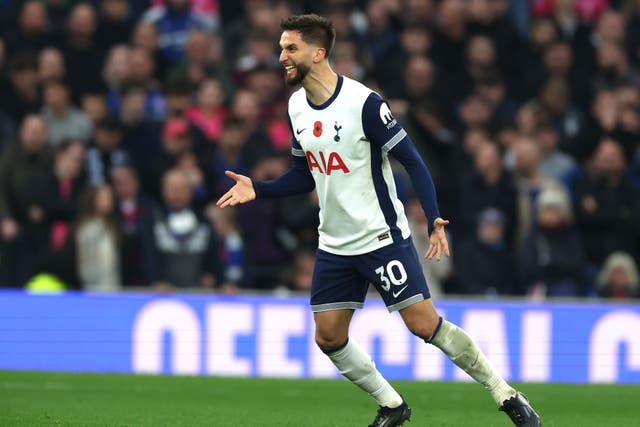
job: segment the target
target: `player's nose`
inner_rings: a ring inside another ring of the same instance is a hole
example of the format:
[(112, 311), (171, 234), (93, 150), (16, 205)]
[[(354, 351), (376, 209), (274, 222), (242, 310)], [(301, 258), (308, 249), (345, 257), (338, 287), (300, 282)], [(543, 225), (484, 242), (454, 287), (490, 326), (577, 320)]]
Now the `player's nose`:
[(280, 64), (284, 66), (287, 59), (287, 55), (285, 50), (283, 49), (280, 54), (279, 58)]

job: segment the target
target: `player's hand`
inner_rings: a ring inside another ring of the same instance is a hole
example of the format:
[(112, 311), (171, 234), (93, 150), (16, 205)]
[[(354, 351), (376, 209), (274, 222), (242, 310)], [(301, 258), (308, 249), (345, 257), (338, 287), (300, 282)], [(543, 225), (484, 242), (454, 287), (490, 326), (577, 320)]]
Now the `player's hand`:
[(231, 171), (225, 171), (225, 174), (236, 182), (234, 186), (218, 200), (216, 204), (220, 207), (223, 208), (227, 206), (236, 206), (234, 205), (245, 203), (255, 199), (256, 195), (251, 179), (245, 176), (237, 174)]
[(449, 247), (445, 232), (445, 228), (450, 222), (441, 218), (437, 218), (434, 222), (434, 227), (429, 240), (429, 247), (424, 258), (431, 260), (435, 256), (437, 261), (440, 261), (443, 252), (446, 256), (450, 256)]

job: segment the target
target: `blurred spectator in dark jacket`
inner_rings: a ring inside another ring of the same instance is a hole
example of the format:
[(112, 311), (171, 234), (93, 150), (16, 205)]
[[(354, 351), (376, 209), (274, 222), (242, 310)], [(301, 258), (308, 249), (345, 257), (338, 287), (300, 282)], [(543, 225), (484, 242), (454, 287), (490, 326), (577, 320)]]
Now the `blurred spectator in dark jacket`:
[(465, 294), (478, 294), (488, 296), (506, 295), (514, 293), (516, 289), (515, 261), (508, 241), (505, 234), (505, 217), (500, 210), (493, 208), (488, 208), (481, 211), (476, 220), (476, 227), (469, 237), (463, 239), (456, 249), (455, 262), (458, 284), (457, 292)]
[(512, 123), (518, 110), (519, 105), (508, 93), (506, 84), (498, 74), (488, 74), (486, 77), (476, 82), (475, 91), (482, 97), (490, 102), (492, 106), (493, 116), (490, 121), (497, 126), (503, 126)]
[(516, 213), (516, 187), (513, 176), (503, 168), (503, 160), (499, 149), (495, 143), (484, 142), (474, 151), (474, 162), (472, 170), (463, 175), (463, 181), (460, 188), (460, 196), (459, 215), (461, 223), (460, 231), (461, 235), (474, 235), (478, 222), (478, 213), (488, 208), (495, 208), (502, 214), (501, 225), (503, 237), (508, 247), (512, 247), (517, 218)]
[(130, 163), (131, 158), (129, 154), (122, 146), (122, 130), (118, 120), (111, 118), (107, 118), (97, 124), (93, 134), (93, 145), (87, 150), (86, 161), (87, 163), (86, 168), (89, 182), (94, 185), (110, 182), (112, 168)]
[(211, 20), (215, 15), (208, 16), (192, 10), (188, 0), (166, 0), (166, 4), (161, 6), (154, 7), (150, 9), (144, 14), (143, 19), (155, 25), (158, 30), (159, 36), (159, 44), (160, 50), (164, 57), (174, 64), (179, 62), (184, 57), (184, 46), (189, 32), (195, 30), (204, 30), (211, 31), (216, 29), (219, 24), (216, 20)]
[(5, 286), (14, 287), (23, 285), (34, 273), (33, 256), (38, 256), (46, 241), (45, 213), (42, 207), (42, 200), (38, 200), (39, 193), (37, 186), (43, 183), (51, 169), (51, 153), (48, 147), (46, 123), (41, 115), (29, 115), (22, 122), (18, 142), (6, 147), (0, 160), (0, 225), (2, 260), (0, 266), (0, 282)]
[(585, 275), (587, 266), (580, 235), (573, 222), (573, 215), (571, 205), (567, 194), (563, 190), (553, 189), (547, 189), (542, 191), (536, 202), (537, 215), (535, 224), (522, 244), (520, 260), (523, 288), (533, 295), (554, 297), (559, 296), (568, 297), (582, 296), (589, 293), (588, 285), (585, 281)]
[(172, 80), (183, 80), (188, 82), (192, 89), (198, 88), (204, 80), (210, 78), (219, 81), (222, 85), (226, 97), (230, 97), (233, 92), (233, 85), (231, 79), (229, 68), (224, 60), (224, 46), (222, 38), (218, 35), (209, 33), (208, 31), (197, 30), (189, 33), (185, 47), (185, 56), (184, 60), (175, 65), (169, 72), (169, 78)]
[(240, 56), (234, 66), (234, 72), (238, 77), (239, 80), (243, 80), (244, 74), (258, 67), (266, 67), (271, 69), (275, 69), (280, 65), (276, 54), (270, 32), (265, 29), (254, 29), (249, 32), (247, 40), (247, 50), (245, 54)]
[(598, 295), (605, 298), (609, 298), (622, 301), (628, 299), (640, 297), (640, 283), (637, 266), (633, 258), (628, 253), (618, 251), (609, 255), (606, 259), (597, 280), (597, 286)]
[[(435, 65), (431, 59), (424, 55), (414, 55), (407, 60), (406, 65), (403, 69), (403, 75), (402, 84), (397, 93), (392, 92), (389, 96), (394, 106), (394, 113), (402, 115), (409, 113), (411, 104), (416, 104), (428, 99), (435, 95), (437, 71)], [(399, 98), (398, 102), (393, 98)]]
[(639, 137), (640, 133), (640, 93), (637, 86), (628, 83), (619, 86), (614, 89), (601, 89), (596, 92), (591, 108), (591, 119), (581, 139), (581, 145), (575, 154), (578, 158), (583, 159), (591, 155), (603, 136), (607, 135), (617, 140), (622, 146), (627, 163), (632, 162), (636, 154), (637, 147), (640, 147)]
[(570, 89), (567, 81), (562, 78), (552, 78), (546, 82), (541, 89), (538, 98), (539, 106), (550, 124), (554, 127), (560, 139), (560, 148), (567, 151), (576, 145), (579, 141), (579, 136), (585, 125), (585, 121), (583, 115), (579, 109), (571, 103), (571, 98)]
[(92, 130), (97, 124), (107, 118), (108, 113), (107, 109), (106, 96), (105, 92), (99, 92), (91, 93), (87, 92), (80, 98), (80, 105), (81, 109), (88, 118), (91, 123)]
[(249, 168), (253, 167), (257, 163), (262, 159), (272, 156), (278, 152), (288, 156), (290, 146), (282, 147), (276, 147), (270, 139), (265, 131), (259, 97), (254, 93), (247, 89), (242, 89), (237, 91), (233, 99), (230, 117), (241, 120), (246, 140), (244, 144), (243, 155)]
[[(225, 54), (228, 63), (235, 64), (239, 56), (243, 55), (247, 52), (248, 46), (247, 38), (251, 31), (256, 29), (268, 31), (271, 35), (270, 40), (277, 40), (280, 31), (279, 26), (280, 19), (277, 14), (278, 10), (272, 3), (260, 1), (244, 1), (243, 7), (244, 11), (234, 20), (225, 24), (223, 29), (224, 33)], [(278, 2), (281, 4), (286, 2)]]
[(293, 251), (303, 248), (313, 248), (317, 247), (318, 241), (319, 210), (317, 193), (314, 191), (310, 193), (292, 196), (283, 199), (280, 204), (279, 217), (283, 232), (289, 234), (291, 241), (292, 239), (291, 247)]
[[(284, 274), (291, 257), (291, 251), (295, 248), (295, 244), (284, 230), (280, 204), (275, 199), (266, 199), (242, 206), (238, 209), (238, 222), (243, 233), (247, 263), (246, 275), (248, 287), (260, 289), (274, 289), (283, 284)], [(266, 157), (256, 163), (249, 174), (257, 180), (269, 180), (277, 178), (286, 172), (287, 164), (279, 158), (271, 157)], [(226, 176), (224, 184), (231, 186), (233, 181)]]
[(460, 75), (464, 66), (464, 49), (467, 33), (464, 2), (460, 0), (443, 0), (438, 3), (438, 8), (436, 16), (436, 29), (433, 50), (433, 57), (438, 59), (438, 64), (440, 68), (454, 75)]
[(34, 0), (30, 0), (23, 3), (17, 18), (17, 22), (13, 23), (16, 27), (11, 29), (5, 33), (7, 37), (6, 41), (8, 54), (13, 55), (19, 53), (37, 53), (46, 46), (54, 42), (50, 31), (48, 14), (45, 4), (39, 1)]
[(476, 84), (489, 78), (490, 77), (499, 73), (499, 69), (497, 63), (497, 50), (493, 39), (486, 35), (477, 34), (470, 37), (465, 50), (465, 67), (456, 82), (450, 82), (451, 87), (455, 85), (454, 96), (459, 100), (471, 92)]
[(129, 50), (127, 57), (127, 70), (121, 85), (120, 90), (111, 88), (108, 93), (109, 113), (116, 116), (120, 114), (121, 104), (122, 92), (127, 85), (134, 85), (144, 90), (145, 94), (144, 119), (161, 121), (165, 116), (165, 104), (164, 97), (159, 84), (153, 77), (155, 69), (155, 64), (153, 59), (149, 52), (141, 48), (133, 48)]
[(512, 89), (518, 98), (522, 100), (530, 99), (536, 96), (545, 76), (545, 67), (544, 60), (545, 54), (548, 48), (560, 40), (560, 36), (558, 28), (550, 17), (539, 17), (532, 20), (530, 28), (528, 43), (524, 51), (516, 53), (516, 59), (520, 64), (522, 71), (522, 75), (520, 81), (514, 81)]
[(66, 139), (73, 139), (88, 143), (91, 137), (92, 125), (89, 119), (84, 112), (72, 104), (71, 99), (71, 94), (68, 85), (61, 81), (52, 80), (45, 83), (43, 90), (43, 105), (42, 114), (47, 122), (49, 142), (54, 148)]
[(640, 234), (640, 193), (629, 181), (624, 155), (620, 144), (613, 139), (605, 138), (598, 146), (586, 175), (576, 180), (573, 185), (575, 205), (576, 221), (584, 240), (584, 248), (589, 262), (594, 266), (601, 265), (609, 254), (615, 251), (624, 251), (638, 258), (639, 250), (638, 245)]
[(95, 186), (88, 186), (82, 197), (82, 203), (77, 222), (75, 237), (77, 256), (77, 269), (82, 289), (89, 291), (119, 291), (122, 286), (119, 248), (120, 248), (121, 231), (118, 224), (114, 218), (114, 201), (112, 188), (107, 184), (102, 184)]
[[(358, 48), (354, 41), (347, 40), (337, 40), (332, 53), (332, 65), (336, 73), (360, 81), (365, 77), (365, 70), (358, 55)], [(384, 79), (383, 82), (389, 82), (393, 80), (398, 83), (396, 79)]]
[(171, 169), (163, 176), (162, 186), (164, 209), (156, 214), (153, 227), (154, 269), (152, 280), (155, 286), (159, 288), (186, 287), (197, 287), (212, 288), (219, 282), (223, 276), (220, 272), (220, 264), (217, 257), (215, 236), (209, 225), (198, 216), (190, 207), (192, 200), (191, 186), (188, 179), (180, 170)]
[(21, 123), (23, 119), (26, 115), (40, 112), (41, 106), (41, 100), (39, 91), (38, 70), (37, 56), (29, 54), (19, 54), (11, 58), (9, 65), (9, 83), (7, 88), (0, 100), (0, 104), (3, 110), (13, 119), (15, 123)]
[(155, 69), (154, 78), (160, 81), (164, 81), (171, 67), (171, 62), (161, 53), (159, 46), (159, 37), (158, 30), (154, 24), (140, 19), (136, 24), (131, 35), (130, 44), (131, 48), (140, 48), (144, 50), (152, 57), (155, 64)]
[(103, 87), (103, 83), (101, 79), (101, 69), (105, 54), (105, 50), (98, 44), (95, 34), (97, 27), (97, 16), (92, 6), (88, 3), (81, 2), (74, 5), (69, 14), (67, 23), (66, 38), (62, 45), (69, 81), (73, 82), (74, 98), (78, 99), (83, 93), (100, 91)]
[(38, 56), (38, 77), (41, 84), (50, 81), (65, 81), (67, 75), (66, 66), (63, 54), (58, 48), (49, 46), (41, 50)]
[(312, 287), (312, 281), (315, 262), (315, 254), (312, 250), (306, 249), (297, 252), (287, 275), (287, 286), (290, 290), (295, 291), (309, 293)]
[(215, 151), (213, 169), (216, 175), (214, 193), (217, 197), (223, 194), (231, 188), (232, 182), (225, 177), (224, 172), (228, 170), (238, 171), (248, 173), (250, 167), (244, 155), (246, 151), (245, 146), (248, 136), (243, 126), (243, 122), (231, 116), (225, 120)]
[(129, 70), (131, 48), (125, 44), (118, 44), (110, 47), (107, 51), (102, 68), (102, 78), (108, 90), (113, 91), (123, 90), (129, 73)]
[(150, 163), (143, 181), (143, 188), (146, 193), (159, 200), (162, 193), (160, 188), (162, 177), (169, 169), (179, 168), (189, 180), (193, 193), (193, 201), (197, 203), (200, 208), (206, 204), (211, 196), (210, 188), (214, 188), (211, 180), (216, 178), (211, 173), (213, 157), (210, 147), (198, 147), (195, 143), (188, 122), (181, 118), (173, 118), (166, 122), (162, 132), (162, 150), (160, 156)]
[(74, 224), (81, 204), (81, 197), (85, 188), (86, 178), (84, 171), (86, 146), (82, 141), (67, 140), (59, 144), (55, 150), (53, 167), (38, 188), (40, 193), (38, 197), (42, 202), (42, 206), (48, 228), (48, 241), (44, 248), (44, 253), (41, 260), (37, 263), (39, 271), (53, 274), (73, 288), (78, 288), (79, 284), (77, 275), (75, 239), (73, 233)]
[(193, 105), (192, 98), (194, 93), (188, 81), (180, 79), (181, 80), (170, 80), (163, 86), (165, 99), (166, 120), (173, 118), (181, 118), (186, 119), (188, 109)]
[(148, 196), (140, 192), (140, 184), (136, 170), (128, 165), (120, 165), (111, 169), (111, 175), (116, 201), (115, 216), (122, 233), (120, 256), (122, 282), (123, 286), (147, 286), (151, 284), (154, 266), (153, 249), (150, 245), (153, 229), (153, 213), (156, 208), (156, 203)]
[(123, 137), (122, 147), (130, 153), (132, 157), (132, 161), (141, 173), (146, 174), (150, 167), (162, 157), (162, 145), (161, 141), (162, 129), (161, 123), (145, 118), (146, 93), (144, 88), (138, 85), (132, 84), (125, 86), (121, 93), (120, 115), (117, 118), (122, 125)]
[(636, 85), (640, 84), (640, 73), (630, 65), (627, 52), (625, 46), (622, 42), (606, 41), (601, 41), (598, 45), (596, 52), (596, 67), (594, 79), (594, 84), (596, 88), (612, 89), (621, 84), (629, 82)]
[(217, 252), (223, 276), (219, 278), (219, 282), (218, 287), (225, 292), (233, 292), (239, 287), (244, 287), (245, 266), (244, 243), (237, 221), (237, 213), (235, 208), (229, 209), (222, 209), (212, 203), (205, 208), (207, 216), (210, 223), (217, 236), (218, 243)]
[(100, 18), (96, 34), (96, 38), (101, 45), (101, 49), (106, 50), (115, 44), (125, 43), (129, 40), (133, 27), (134, 23), (131, 16), (129, 3), (125, 0), (99, 0), (99, 8)]
[(84, 172), (86, 147), (83, 142), (75, 140), (65, 140), (55, 148), (53, 167), (45, 178), (40, 188), (41, 192), (39, 196), (42, 200), (43, 208), (50, 227), (50, 246), (53, 251), (61, 250), (67, 241), (72, 222), (75, 220), (80, 203), (81, 195), (86, 182), (86, 177)]

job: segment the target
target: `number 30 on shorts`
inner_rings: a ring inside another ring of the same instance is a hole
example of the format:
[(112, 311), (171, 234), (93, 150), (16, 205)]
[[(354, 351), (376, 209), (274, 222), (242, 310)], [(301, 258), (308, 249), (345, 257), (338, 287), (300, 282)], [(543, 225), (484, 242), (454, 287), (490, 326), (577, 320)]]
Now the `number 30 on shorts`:
[(381, 266), (375, 269), (375, 271), (379, 276), (382, 283), (381, 287), (386, 291), (389, 291), (391, 287), (391, 284), (399, 286), (405, 283), (407, 279), (407, 274), (405, 269), (402, 263), (398, 260), (392, 260), (385, 266)]

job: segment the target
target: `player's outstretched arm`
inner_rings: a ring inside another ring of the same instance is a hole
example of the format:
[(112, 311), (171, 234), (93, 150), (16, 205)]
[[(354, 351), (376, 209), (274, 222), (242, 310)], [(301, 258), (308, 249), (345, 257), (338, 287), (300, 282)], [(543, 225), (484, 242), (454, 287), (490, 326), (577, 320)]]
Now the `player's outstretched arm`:
[(443, 252), (446, 256), (450, 256), (449, 246), (445, 232), (445, 227), (450, 222), (439, 217), (435, 219), (432, 232), (429, 239), (429, 246), (425, 256), (426, 259), (431, 260), (435, 256), (437, 261), (440, 261)]
[(231, 171), (224, 171), (227, 176), (235, 181), (235, 185), (217, 201), (217, 205), (222, 208), (229, 206), (233, 206), (251, 201), (256, 198), (256, 193), (251, 179), (246, 176), (237, 174)]

